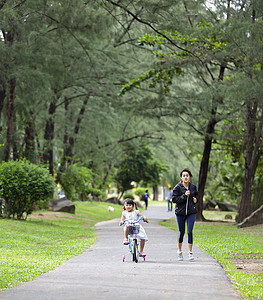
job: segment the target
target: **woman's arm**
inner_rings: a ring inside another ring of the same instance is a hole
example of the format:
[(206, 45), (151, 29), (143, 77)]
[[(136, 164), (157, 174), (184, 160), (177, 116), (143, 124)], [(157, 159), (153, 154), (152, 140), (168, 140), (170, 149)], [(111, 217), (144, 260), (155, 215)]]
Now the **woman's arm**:
[(194, 184), (194, 189), (193, 198), (195, 199), (194, 202), (195, 203), (197, 203), (199, 199), (198, 195), (198, 191), (196, 186)]
[(180, 186), (176, 186), (173, 191), (172, 200), (173, 203), (182, 203), (186, 202), (186, 198), (187, 198), (184, 192), (183, 194), (180, 188)]

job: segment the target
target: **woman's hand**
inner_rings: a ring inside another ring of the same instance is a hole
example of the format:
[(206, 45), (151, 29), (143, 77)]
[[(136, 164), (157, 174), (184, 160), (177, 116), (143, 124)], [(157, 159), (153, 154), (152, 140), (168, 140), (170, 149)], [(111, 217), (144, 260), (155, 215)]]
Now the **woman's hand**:
[(197, 203), (197, 198), (193, 197), (193, 202), (196, 203)]
[(190, 195), (190, 191), (188, 189), (185, 193), (186, 196), (189, 196)]

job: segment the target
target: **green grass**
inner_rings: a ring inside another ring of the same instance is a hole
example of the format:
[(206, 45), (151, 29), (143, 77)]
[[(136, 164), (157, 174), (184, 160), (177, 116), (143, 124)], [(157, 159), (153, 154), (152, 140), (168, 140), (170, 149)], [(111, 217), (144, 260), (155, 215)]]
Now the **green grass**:
[[(194, 243), (203, 250), (208, 253), (218, 261), (223, 267), (226, 273), (232, 281), (236, 289), (241, 293), (242, 297), (249, 299), (263, 299), (263, 273), (256, 274), (250, 273), (244, 273), (238, 270), (231, 258), (237, 257), (241, 258), (248, 257), (263, 257), (263, 225), (260, 225), (246, 228), (238, 229), (236, 224), (214, 223), (202, 223), (196, 222), (194, 229)], [(177, 231), (177, 225), (174, 217), (166, 222), (161, 222), (162, 225)], [(226, 213), (208, 212), (207, 216), (213, 214), (212, 220), (221, 220)]]
[[(55, 268), (63, 262), (74, 256), (82, 253), (94, 243), (96, 239), (94, 225), (98, 222), (113, 219), (121, 216), (122, 206), (109, 204), (115, 208), (115, 212), (108, 212), (109, 203), (95, 202), (76, 202), (76, 215), (64, 213), (36, 212), (37, 217), (28, 218), (26, 221), (19, 221), (3, 219), (0, 220), (0, 291), (20, 284), (31, 280), (35, 277)], [(46, 215), (45, 218), (41, 214)]]
[[(219, 211), (212, 211), (206, 210), (202, 212), (204, 216), (207, 220), (216, 221), (232, 222), (233, 223), (235, 222), (235, 218), (237, 214), (237, 212), (233, 212)], [(232, 219), (230, 220), (225, 219), (226, 214), (227, 215), (231, 215), (232, 217)]]

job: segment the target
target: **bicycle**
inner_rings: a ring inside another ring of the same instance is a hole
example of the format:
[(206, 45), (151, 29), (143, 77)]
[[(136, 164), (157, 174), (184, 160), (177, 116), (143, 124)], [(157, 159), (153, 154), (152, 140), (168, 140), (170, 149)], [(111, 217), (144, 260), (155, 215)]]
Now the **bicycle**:
[[(128, 236), (128, 240), (129, 252), (130, 252), (132, 256), (132, 260), (136, 263), (138, 263), (139, 256), (143, 258), (144, 262), (145, 260), (145, 256), (140, 256), (139, 253), (139, 242), (137, 236), (140, 230), (140, 221), (145, 219), (142, 218), (144, 217), (140, 217), (138, 221), (136, 221), (124, 220), (121, 225), (122, 225), (125, 223), (127, 223)], [(122, 260), (123, 258), (123, 262), (125, 262), (125, 255), (123, 255)], [(143, 221), (148, 223), (150, 221), (146, 220), (148, 221)]]

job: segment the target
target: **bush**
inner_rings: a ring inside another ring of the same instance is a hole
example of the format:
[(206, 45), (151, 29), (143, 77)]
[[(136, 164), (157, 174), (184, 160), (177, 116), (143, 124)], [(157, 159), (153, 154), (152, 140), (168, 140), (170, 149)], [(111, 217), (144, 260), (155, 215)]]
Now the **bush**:
[(37, 206), (38, 202), (44, 201), (47, 203), (53, 195), (55, 188), (55, 183), (52, 177), (47, 170), (25, 160), (23, 161), (15, 161), (3, 162), (0, 166), (0, 195), (5, 201), (5, 208), (4, 213), (8, 218), (12, 217), (19, 220), (23, 218), (23, 214), (26, 214), (25, 218), (32, 213), (33, 204)]
[(88, 168), (74, 164), (75, 165), (70, 165), (67, 169), (65, 173), (60, 176), (61, 180), (61, 185), (64, 191), (67, 198), (68, 199), (73, 201), (78, 200), (88, 200), (89, 193), (90, 194), (97, 197), (101, 196), (101, 190), (97, 189), (92, 186), (93, 180), (93, 176), (92, 171)]
[(138, 188), (135, 190), (135, 195), (139, 196), (141, 200), (141, 196), (145, 193), (145, 191), (148, 189), (148, 193), (150, 196), (150, 188)]
[(135, 199), (133, 194), (131, 193), (126, 193), (123, 197), (124, 200), (128, 198), (134, 200)]

